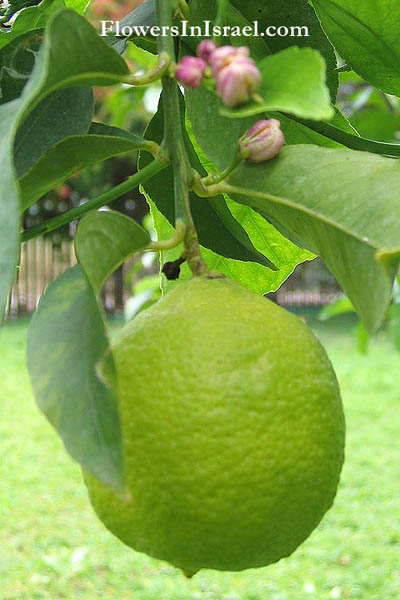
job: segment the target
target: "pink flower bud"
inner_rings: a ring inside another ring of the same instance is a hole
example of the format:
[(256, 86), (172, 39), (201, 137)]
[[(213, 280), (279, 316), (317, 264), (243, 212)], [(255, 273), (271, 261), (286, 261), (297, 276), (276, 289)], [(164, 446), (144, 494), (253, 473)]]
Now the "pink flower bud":
[(239, 105), (248, 101), (261, 85), (261, 73), (252, 59), (238, 54), (230, 63), (219, 71), (216, 77), (217, 91), (225, 104), (231, 107)]
[(204, 78), (205, 70), (207, 66), (205, 61), (200, 58), (190, 56), (186, 56), (176, 65), (175, 76), (177, 81), (190, 87), (195, 88), (200, 86)]
[(202, 59), (207, 62), (209, 62), (210, 55), (218, 48), (217, 44), (212, 40), (208, 39), (204, 39), (197, 47), (197, 55)]
[(240, 154), (249, 162), (256, 163), (264, 162), (273, 158), (279, 153), (285, 141), (284, 136), (280, 128), (280, 122), (274, 118), (267, 120), (261, 120), (256, 123), (240, 138), (238, 145)]
[(220, 70), (229, 65), (231, 61), (238, 57), (249, 57), (249, 49), (246, 47), (222, 46), (213, 51), (209, 57), (209, 64), (210, 64), (213, 77), (216, 78)]

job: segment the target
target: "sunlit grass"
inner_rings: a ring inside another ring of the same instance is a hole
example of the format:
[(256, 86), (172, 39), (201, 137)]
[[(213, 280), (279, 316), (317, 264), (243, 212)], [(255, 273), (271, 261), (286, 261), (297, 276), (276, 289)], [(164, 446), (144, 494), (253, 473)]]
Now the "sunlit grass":
[(317, 530), (293, 556), (267, 568), (233, 574), (204, 571), (188, 581), (174, 568), (128, 549), (104, 529), (91, 510), (78, 466), (69, 459), (57, 437), (35, 406), (24, 362), (26, 322), (8, 324), (0, 336), (0, 436), (1, 450), (0, 475), (0, 600), (68, 599), (137, 600), (282, 600), (327, 599), (398, 600), (400, 592), (400, 359), (383, 333), (376, 338), (367, 357), (358, 355), (351, 332), (352, 323), (347, 320), (334, 320), (317, 328), (337, 371), (342, 390), (347, 419), (347, 456), (339, 493), (335, 503)]

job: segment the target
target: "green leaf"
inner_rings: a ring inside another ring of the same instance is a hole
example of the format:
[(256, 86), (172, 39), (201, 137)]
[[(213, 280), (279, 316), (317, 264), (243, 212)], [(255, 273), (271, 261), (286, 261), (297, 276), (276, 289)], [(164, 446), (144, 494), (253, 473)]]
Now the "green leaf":
[(327, 305), (322, 308), (318, 315), (318, 320), (325, 321), (333, 317), (344, 314), (355, 312), (354, 306), (351, 302), (347, 297), (343, 297), (330, 304)]
[[(400, 129), (400, 114), (382, 109), (369, 108), (352, 115), (351, 122), (364, 138), (374, 139), (386, 142), (395, 142), (397, 133)], [(399, 148), (400, 151), (400, 144), (398, 144)]]
[(74, 240), (76, 256), (84, 269), (86, 275), (96, 294), (100, 293), (102, 287), (106, 280), (130, 255), (147, 247), (151, 241), (149, 233), (130, 218), (120, 213), (113, 211), (98, 211), (87, 216), (79, 223)]
[(235, 156), (237, 149), (237, 143), (240, 137), (255, 123), (256, 119), (252, 117), (237, 119), (232, 119), (225, 117), (220, 114), (221, 101), (214, 93), (203, 88), (199, 88), (194, 90), (189, 89), (185, 90), (185, 97), (189, 118), (197, 141), (209, 159), (221, 170), (229, 165)]
[(400, 96), (400, 16), (398, 0), (376, 0), (367, 2), (356, 0), (313, 0), (314, 7), (326, 33), (340, 55), (351, 67), (367, 81), (386, 92)]
[(30, 111), (47, 95), (60, 88), (89, 85), (100, 86), (110, 85), (124, 81), (130, 72), (125, 61), (99, 37), (95, 29), (82, 17), (70, 10), (64, 10), (52, 17), (46, 29), (45, 36), (45, 41), (40, 50), (36, 65), (31, 78), (24, 91), (24, 96), (30, 98)]
[(300, 117), (318, 120), (329, 119), (334, 116), (334, 111), (330, 104), (329, 92), (325, 84), (325, 64), (319, 52), (308, 48), (292, 47), (265, 58), (257, 64), (262, 74), (262, 84), (257, 93), (263, 99), (259, 103), (254, 102), (235, 108), (223, 107), (220, 112), (226, 116), (240, 118), (259, 114), (266, 111), (279, 111), (288, 112)]
[(7, 45), (20, 36), (32, 30), (42, 29), (44, 27), (51, 16), (65, 6), (63, 0), (43, 0), (39, 5), (26, 8), (22, 10), (15, 20), (11, 28), (6, 31), (0, 28), (0, 49)]
[(24, 173), (19, 182), (21, 193), (21, 210), (24, 211), (46, 193), (68, 177), (85, 167), (121, 154), (148, 147), (148, 141), (117, 128), (95, 123), (90, 129), (88, 134), (84, 135), (72, 136), (65, 138), (53, 146), (46, 152), (41, 157), (28, 171)]
[(93, 112), (93, 93), (91, 88), (70, 88), (56, 91), (45, 98), (29, 115), (17, 132), (14, 144), (14, 163), (17, 175), (20, 178), (37, 160), (59, 141), (68, 136), (82, 134), (87, 132), (91, 123)]
[(60, 436), (71, 456), (93, 475), (118, 492), (123, 492), (123, 460), (117, 397), (114, 386), (101, 380), (96, 372), (96, 367), (106, 354), (107, 358), (107, 376), (115, 379), (115, 370), (106, 335), (104, 324), (95, 295), (80, 265), (67, 271), (48, 287), (31, 321), (28, 334), (28, 369), (38, 405)]
[[(209, 199), (200, 198), (192, 192), (190, 196), (191, 209), (199, 238), (201, 244), (217, 253), (227, 257), (245, 261), (255, 261), (266, 266), (274, 268), (272, 262), (262, 254), (255, 250), (249, 239), (247, 234), (240, 225), (232, 216), (222, 196)], [(158, 209), (166, 216), (170, 223), (175, 224), (174, 191), (172, 169), (168, 168), (151, 179), (144, 186), (144, 190), (156, 204)], [(160, 143), (163, 136), (163, 121), (162, 104), (151, 122), (146, 132), (146, 136)], [(206, 174), (187, 135), (185, 141), (193, 165), (202, 175)], [(140, 168), (146, 166), (150, 160), (144, 155), (140, 155)]]
[[(268, 46), (273, 54), (290, 46), (307, 47), (314, 48), (322, 54), (327, 66), (327, 82), (333, 102), (336, 97), (338, 82), (338, 77), (335, 71), (337, 64), (336, 58), (333, 48), (322, 29), (314, 11), (307, 0), (266, 0), (231, 0), (232, 4), (246, 17), (249, 22), (258, 21), (260, 31), (265, 31), (268, 26), (284, 26), (289, 27), (304, 26), (308, 27), (309, 36), (284, 36), (264, 37), (267, 41)], [(202, 3), (206, 0), (196, 0)], [(213, 0), (207, 1), (214, 4)]]
[(384, 320), (390, 299), (394, 280), (400, 261), (400, 240), (399, 236), (400, 202), (397, 190), (400, 178), (398, 161), (369, 154), (337, 149), (327, 149), (309, 145), (297, 145), (284, 148), (278, 157), (261, 165), (242, 164), (222, 186), (223, 191), (229, 193), (236, 201), (252, 207), (279, 227), (281, 231), (321, 256), (348, 296), (363, 320), (368, 331), (374, 331)]
[[(351, 302), (347, 297), (343, 297), (332, 303), (324, 307), (320, 312), (318, 316), (319, 320), (324, 321), (336, 316), (356, 312)], [(371, 336), (365, 328), (363, 322), (359, 321), (357, 325), (356, 332), (358, 351), (363, 355), (367, 354)]]
[(72, 9), (73, 10), (79, 14), (83, 14), (90, 3), (90, 0), (64, 0), (66, 8)]
[(26, 85), (35, 63), (35, 58), (42, 42), (42, 30), (34, 30), (20, 36), (12, 41), (6, 46), (0, 50), (0, 104), (6, 103), (20, 96), (25, 85)]

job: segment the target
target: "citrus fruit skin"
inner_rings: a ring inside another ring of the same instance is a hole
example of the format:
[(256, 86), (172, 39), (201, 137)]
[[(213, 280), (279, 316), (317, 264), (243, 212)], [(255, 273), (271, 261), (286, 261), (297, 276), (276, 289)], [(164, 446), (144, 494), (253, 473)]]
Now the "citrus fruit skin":
[(132, 501), (123, 502), (109, 489), (88, 474), (84, 476), (94, 509), (107, 528), (126, 544), (137, 550), (167, 561), (189, 573), (205, 568), (235, 571), (269, 564), (289, 555), (309, 536), (333, 502), (344, 458), (344, 416), (336, 377), (324, 350), (312, 332), (301, 320), (270, 301), (225, 278), (200, 277), (179, 284), (158, 303), (140, 314), (121, 330), (113, 348), (118, 377), (126, 478)]

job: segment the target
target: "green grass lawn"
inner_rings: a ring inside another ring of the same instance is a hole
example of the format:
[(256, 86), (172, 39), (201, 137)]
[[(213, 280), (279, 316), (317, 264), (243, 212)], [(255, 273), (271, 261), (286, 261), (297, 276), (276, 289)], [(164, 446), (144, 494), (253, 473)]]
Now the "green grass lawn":
[(105, 529), (92, 512), (78, 466), (69, 459), (56, 435), (35, 406), (24, 362), (26, 322), (8, 324), (0, 335), (0, 436), (1, 450), (0, 473), (0, 600), (68, 599), (137, 600), (279, 600), (331, 599), (400, 600), (400, 358), (383, 333), (375, 338), (368, 357), (358, 355), (351, 332), (352, 321), (338, 319), (326, 324), (317, 324), (316, 330), (326, 347), (338, 374), (347, 416), (347, 456), (339, 492), (334, 505), (316, 531), (292, 556), (266, 568), (231, 574), (203, 570), (189, 581), (176, 569), (128, 549)]

